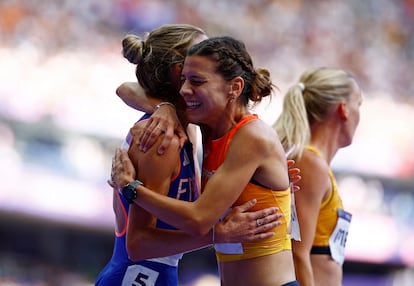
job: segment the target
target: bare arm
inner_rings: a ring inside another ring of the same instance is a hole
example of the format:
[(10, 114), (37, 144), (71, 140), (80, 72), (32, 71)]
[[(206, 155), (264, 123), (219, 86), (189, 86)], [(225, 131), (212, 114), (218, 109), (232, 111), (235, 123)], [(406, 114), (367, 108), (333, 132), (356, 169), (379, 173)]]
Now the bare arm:
[[(129, 256), (134, 260), (138, 260), (150, 257), (154, 257), (165, 256), (165, 253), (177, 253), (173, 249), (168, 236), (161, 238), (156, 235), (156, 218), (151, 214), (137, 205), (130, 205), (128, 217), (127, 241), (126, 243)], [(178, 166), (180, 150), (176, 139), (172, 146), (161, 156), (157, 154), (154, 147), (146, 153), (142, 152), (137, 148), (130, 148), (128, 153), (135, 168), (139, 169), (138, 179), (162, 196), (167, 196), (169, 191), (171, 179), (178, 171)], [(140, 121), (134, 128), (143, 128), (146, 122)], [(132, 134), (132, 139), (131, 146), (136, 145), (137, 138)], [(158, 141), (162, 141), (160, 137)]]
[(296, 163), (301, 170), (302, 179), (298, 184), (301, 190), (295, 194), (295, 201), (301, 235), (301, 241), (299, 242), (292, 240), (292, 247), (295, 265), (297, 279), (301, 285), (308, 286), (314, 286), (314, 281), (313, 270), (310, 257), (310, 253), (315, 235), (316, 228), (320, 205), (326, 192), (329, 187), (329, 181), (325, 164), (318, 163), (318, 159), (315, 154), (305, 151), (301, 161)]
[[(274, 158), (274, 145), (268, 142), (275, 142), (275, 138), (269, 138), (267, 133), (257, 132), (257, 126), (251, 123), (241, 128), (233, 140), (224, 162), (209, 181), (203, 193), (197, 201), (193, 203), (178, 201), (157, 194), (145, 187), (141, 186), (137, 187), (138, 196), (135, 202), (158, 217), (179, 228), (193, 235), (203, 235), (207, 233), (219, 218), (234, 202), (252, 177), (265, 160), (268, 167), (273, 166), (275, 161), (280, 161), (281, 170), (277, 170), (277, 174), (281, 174), (282, 178), (286, 178), (281, 184), (287, 187), (288, 181), (286, 165), (283, 151), (280, 146), (281, 156)], [(126, 172), (117, 177), (118, 185), (126, 184), (133, 179)], [(116, 156), (118, 156), (117, 161), (127, 164), (128, 159), (125, 153), (118, 149)], [(274, 177), (274, 170), (266, 170), (266, 172), (262, 171), (261, 179), (265, 178), (269, 180)], [(256, 149), (260, 150), (260, 152), (250, 152)], [(270, 186), (277, 189), (279, 186)], [(246, 135), (251, 137), (246, 140)]]
[(123, 82), (116, 90), (116, 94), (129, 106), (140, 111), (148, 113), (153, 113), (155, 105), (161, 102), (161, 100), (148, 96), (142, 88), (137, 82)]
[[(159, 229), (152, 227), (143, 227), (136, 229), (131, 225), (128, 231), (128, 252), (132, 260), (140, 260), (158, 257), (162, 257), (190, 251), (208, 246), (213, 243), (213, 232), (212, 228), (205, 236), (193, 236), (178, 230), (171, 230)], [(248, 210), (256, 204), (253, 200), (233, 209), (220, 223), (215, 226), (214, 242), (218, 243), (229, 242), (249, 242), (264, 239), (273, 235), (273, 232), (266, 232), (273, 228), (280, 224), (279, 218), (281, 217), (281, 213), (275, 213), (274, 210), (269, 208), (254, 212)], [(129, 222), (138, 220), (138, 213), (134, 210), (140, 208), (135, 205), (131, 205), (129, 217)], [(264, 223), (259, 227), (256, 222), (258, 218)]]
[[(130, 206), (128, 222), (127, 243), (128, 252), (132, 260), (139, 260), (170, 255), (200, 248), (209, 245), (213, 242), (213, 236), (212, 231), (203, 236), (192, 236), (181, 231), (175, 231), (155, 228), (156, 218), (152, 215), (137, 205), (134, 204)], [(274, 234), (266, 231), (275, 227), (279, 224), (280, 214), (276, 214), (273, 209), (266, 209), (254, 212), (247, 212), (255, 204), (254, 200), (247, 203), (236, 208), (230, 213), (226, 217), (222, 222), (215, 227), (215, 242), (229, 242), (250, 241), (267, 238)], [(160, 194), (165, 196), (169, 188), (169, 183), (171, 178), (175, 172), (178, 160), (179, 152), (177, 137), (173, 142), (173, 146), (162, 155), (156, 154), (156, 147), (152, 148), (146, 153), (141, 152), (137, 148), (129, 150), (129, 155), (136, 166), (141, 170), (138, 177), (142, 181), (150, 188), (156, 190)], [(256, 222), (257, 218), (261, 220), (262, 226), (257, 226)], [(161, 139), (154, 146), (160, 143)]]
[(158, 152), (160, 155), (169, 147), (175, 131), (180, 140), (181, 147), (187, 139), (185, 132), (178, 119), (174, 109), (169, 105), (164, 105), (157, 110), (155, 108), (157, 104), (161, 103), (161, 99), (154, 98), (148, 95), (137, 82), (123, 82), (116, 90), (116, 94), (129, 106), (135, 109), (148, 113), (154, 113), (148, 123), (140, 139), (141, 145), (141, 149), (145, 152), (153, 145), (161, 134), (165, 134), (159, 147)]

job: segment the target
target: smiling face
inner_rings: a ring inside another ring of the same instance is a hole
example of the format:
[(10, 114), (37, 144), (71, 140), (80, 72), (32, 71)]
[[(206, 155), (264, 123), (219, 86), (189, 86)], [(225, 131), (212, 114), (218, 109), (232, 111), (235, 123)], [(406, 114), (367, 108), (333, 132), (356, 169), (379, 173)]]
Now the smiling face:
[[(170, 76), (173, 88), (175, 88), (178, 93), (181, 87), (181, 74), (183, 66), (183, 63), (176, 63), (171, 69), (171, 74)], [(190, 44), (188, 48), (205, 40), (209, 38), (204, 34), (200, 34), (194, 38)]]
[(230, 84), (223, 79), (221, 75), (216, 72), (216, 64), (206, 57), (200, 56), (188, 56), (185, 60), (181, 78), (182, 80), (182, 86), (180, 92), (187, 104), (187, 115), (190, 122), (197, 124), (204, 124), (216, 130), (219, 123), (227, 117), (228, 104), (230, 95)]

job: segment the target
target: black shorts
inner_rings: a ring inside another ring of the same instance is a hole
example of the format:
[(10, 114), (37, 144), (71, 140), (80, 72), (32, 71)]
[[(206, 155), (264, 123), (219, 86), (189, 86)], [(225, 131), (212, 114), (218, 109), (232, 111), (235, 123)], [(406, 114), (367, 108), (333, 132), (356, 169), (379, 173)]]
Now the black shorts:
[(331, 255), (330, 247), (328, 246), (312, 246), (310, 254), (322, 254)]

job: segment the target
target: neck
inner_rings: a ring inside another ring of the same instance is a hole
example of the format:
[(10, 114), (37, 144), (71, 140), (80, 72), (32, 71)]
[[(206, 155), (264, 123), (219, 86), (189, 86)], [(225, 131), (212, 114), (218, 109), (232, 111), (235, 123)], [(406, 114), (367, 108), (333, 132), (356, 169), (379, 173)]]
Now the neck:
[(311, 145), (318, 149), (321, 153), (323, 157), (329, 165), (334, 157), (339, 148), (338, 140), (340, 132), (338, 128), (333, 128), (329, 126), (321, 124), (315, 124), (311, 128), (311, 136), (310, 145)]
[(219, 138), (223, 136), (231, 130), (244, 116), (249, 114), (249, 113), (246, 108), (238, 108), (232, 112), (228, 113), (224, 112), (222, 116), (216, 120), (216, 122), (215, 126), (210, 126), (210, 134), (209, 138), (211, 139), (215, 139)]

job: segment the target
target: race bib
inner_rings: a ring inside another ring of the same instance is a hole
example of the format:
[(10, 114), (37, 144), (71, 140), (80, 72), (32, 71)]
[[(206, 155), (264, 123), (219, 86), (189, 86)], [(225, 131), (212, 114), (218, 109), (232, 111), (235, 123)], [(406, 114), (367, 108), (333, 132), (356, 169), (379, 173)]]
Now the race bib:
[(297, 241), (301, 241), (300, 230), (299, 224), (297, 216), (295, 202), (294, 194), (292, 191), (291, 196), (291, 238)]
[(242, 243), (215, 243), (214, 246), (215, 250), (222, 253), (227, 254), (243, 254), (243, 248)]
[(129, 266), (125, 274), (124, 278), (122, 282), (122, 286), (154, 286), (156, 282), (159, 275), (159, 273), (158, 272), (141, 265), (133, 265)]
[(349, 229), (352, 216), (351, 214), (341, 209), (338, 209), (338, 218), (336, 226), (333, 232), (330, 237), (329, 242), (330, 249), (332, 258), (339, 264), (342, 265), (344, 261), (345, 257), (345, 247)]

